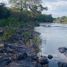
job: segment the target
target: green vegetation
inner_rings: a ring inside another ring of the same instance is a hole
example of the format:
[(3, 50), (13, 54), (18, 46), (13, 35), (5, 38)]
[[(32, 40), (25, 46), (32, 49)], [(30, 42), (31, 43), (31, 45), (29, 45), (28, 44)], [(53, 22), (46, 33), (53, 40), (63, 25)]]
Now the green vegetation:
[(39, 47), (41, 44), (41, 40), (39, 36), (40, 35), (36, 35), (33, 39), (34, 46), (36, 46), (35, 50), (36, 50), (37, 53), (40, 52), (40, 48)]

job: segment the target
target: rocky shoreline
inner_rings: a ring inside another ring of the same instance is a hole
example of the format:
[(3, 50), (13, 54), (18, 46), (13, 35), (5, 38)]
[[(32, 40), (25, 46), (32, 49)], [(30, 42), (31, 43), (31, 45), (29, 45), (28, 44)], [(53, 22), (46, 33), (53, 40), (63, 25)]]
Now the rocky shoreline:
[[(48, 67), (48, 61), (47, 57), (43, 56), (39, 57), (38, 56), (33, 54), (32, 56), (31, 52), (29, 55), (29, 51), (27, 47), (26, 49), (24, 46), (19, 47), (21, 46), (6, 45), (6, 48), (4, 48), (0, 49), (0, 66), (3, 67), (42, 67), (43, 66)], [(31, 51), (31, 50), (30, 49), (30, 51)], [(27, 51), (27, 52), (26, 53), (26, 51)]]
[[(30, 32), (33, 34), (29, 37), (29, 40), (25, 43), (23, 34), (21, 32), (23, 31), (21, 30), (22, 31), (17, 31), (16, 34), (15, 34), (10, 37), (11, 38), (6, 41), (0, 42), (0, 67), (48, 67), (49, 65), (49, 60), (47, 59), (51, 59), (54, 57), (52, 55), (48, 55), (48, 57), (44, 56), (38, 56), (37, 54), (39, 50), (39, 47), (40, 41), (38, 37), (40, 34), (36, 32), (32, 31), (34, 32)], [(66, 52), (67, 48), (62, 47), (58, 49), (60, 53), (61, 53), (65, 54), (67, 51)], [(58, 62), (58, 67), (67, 67), (67, 63), (62, 62)], [(1, 35), (4, 33), (0, 32)]]
[(37, 38), (39, 34), (39, 33), (33, 31), (32, 33), (31, 31), (32, 36), (31, 34), (27, 41), (25, 41), (25, 36), (24, 36), (22, 31), (24, 30), (17, 30), (16, 34), (12, 35), (8, 40), (2, 42), (1, 40), (0, 45), (1, 43), (0, 48), (0, 67), (48, 67), (48, 62), (49, 64), (48, 58), (44, 56), (38, 56), (37, 54), (39, 50), (39, 45), (40, 41), (39, 43), (40, 39), (38, 42), (38, 40), (36, 40), (40, 38)]

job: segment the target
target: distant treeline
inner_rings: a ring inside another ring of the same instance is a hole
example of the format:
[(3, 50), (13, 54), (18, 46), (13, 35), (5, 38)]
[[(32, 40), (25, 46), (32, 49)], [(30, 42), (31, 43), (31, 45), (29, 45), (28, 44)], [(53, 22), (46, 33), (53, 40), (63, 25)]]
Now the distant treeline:
[(67, 23), (67, 16), (63, 16), (61, 17), (56, 18), (55, 17), (54, 22), (61, 23)]

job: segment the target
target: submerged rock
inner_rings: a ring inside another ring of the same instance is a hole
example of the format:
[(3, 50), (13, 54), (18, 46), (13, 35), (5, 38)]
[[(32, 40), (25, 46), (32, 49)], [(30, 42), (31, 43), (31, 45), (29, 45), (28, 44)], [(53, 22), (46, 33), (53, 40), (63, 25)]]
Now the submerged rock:
[(60, 49), (59, 47), (59, 52), (62, 53), (67, 57), (67, 48), (65, 47), (61, 47)]
[(54, 57), (52, 55), (48, 55), (48, 59), (52, 59)]
[(48, 59), (44, 56), (41, 56), (40, 60), (39, 58), (39, 62), (41, 65), (45, 65), (49, 63)]
[(67, 48), (65, 47), (61, 47), (58, 49), (60, 53), (63, 53), (67, 51)]

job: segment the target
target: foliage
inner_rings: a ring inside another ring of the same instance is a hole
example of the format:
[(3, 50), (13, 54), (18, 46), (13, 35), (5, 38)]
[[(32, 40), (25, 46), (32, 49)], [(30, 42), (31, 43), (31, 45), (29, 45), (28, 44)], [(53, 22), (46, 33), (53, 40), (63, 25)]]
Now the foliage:
[(36, 46), (36, 49), (35, 47), (37, 54), (40, 50), (39, 48), (41, 44), (41, 40), (39, 36), (40, 35), (36, 35), (33, 39), (34, 46)]
[(37, 16), (36, 17), (36, 21), (41, 22), (53, 22), (53, 18), (52, 15), (49, 15), (41, 14)]
[[(48, 15), (39, 13), (38, 14), (34, 14), (30, 11), (24, 11), (26, 10), (22, 11), (22, 13), (18, 12), (14, 13), (16, 12), (13, 13), (13, 17), (18, 18), (16, 19), (29, 23), (27, 22), (31, 23), (29, 22), (34, 22), (36, 23), (34, 23), (36, 26), (37, 23), (36, 22), (48, 22), (53, 22), (54, 18), (53, 19), (52, 15)], [(21, 16), (20, 17), (20, 15), (21, 15)]]
[(9, 29), (6, 29), (2, 37), (2, 40), (6, 41), (7, 40), (14, 34), (16, 33), (16, 30), (12, 28), (10, 28), (6, 27)]
[(0, 4), (0, 19), (3, 19), (4, 17), (4, 19), (9, 17), (10, 15), (10, 10), (9, 12), (8, 8), (5, 7), (5, 4), (1, 3)]
[(10, 18), (2, 19), (0, 21), (0, 27), (6, 27), (7, 26), (12, 27), (16, 27), (20, 26), (19, 22), (15, 19), (17, 18), (12, 17), (8, 17)]
[[(19, 29), (22, 28), (25, 31), (23, 32), (24, 38), (26, 42), (28, 40), (34, 28), (34, 26), (38, 25), (39, 24), (39, 22), (48, 22), (48, 21), (52, 21), (53, 19), (51, 15), (44, 15), (40, 13), (37, 14), (37, 13), (33, 13), (35, 11), (36, 12), (37, 11), (37, 6), (34, 6), (32, 7), (34, 11), (32, 12), (31, 11), (23, 10), (22, 12), (20, 12), (16, 10), (15, 11), (11, 9), (6, 8), (4, 4), (1, 4), (0, 7), (1, 9), (0, 9), (0, 15), (1, 17), (0, 17), (0, 27), (9, 28), (5, 30), (5, 32), (3, 36), (2, 39), (6, 40), (6, 39), (9, 39), (9, 37), (11, 37), (16, 32), (16, 29)], [(42, 6), (41, 6), (42, 7)], [(36, 10), (36, 11), (35, 10)], [(35, 15), (34, 15), (35, 14)]]
[(43, 7), (42, 3), (41, 5), (42, 0), (9, 0), (9, 4), (10, 2), (12, 4), (12, 8), (13, 7), (20, 10), (21, 13), (23, 10), (29, 11), (33, 11), (31, 12), (35, 14), (36, 13), (41, 13), (44, 9), (47, 10), (47, 7)]

